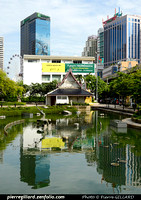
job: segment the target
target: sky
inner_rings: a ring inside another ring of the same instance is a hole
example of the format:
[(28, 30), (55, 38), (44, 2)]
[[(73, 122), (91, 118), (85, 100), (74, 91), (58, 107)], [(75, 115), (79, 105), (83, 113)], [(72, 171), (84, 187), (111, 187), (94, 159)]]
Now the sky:
[(101, 0), (103, 1), (95, 0), (37, 0), (0, 0), (0, 36), (4, 37), (4, 67), (6, 68), (11, 57), (15, 54), (20, 54), (20, 22), (27, 17), (35, 12), (38, 12), (50, 16), (51, 20), (51, 28), (50, 41), (51, 55), (70, 56), (81, 56), (83, 50), (85, 46), (85, 43), (89, 35), (97, 35), (98, 29), (102, 27), (102, 17), (105, 21), (107, 19), (107, 15), (109, 15), (109, 18), (113, 16), (115, 12), (115, 8), (122, 10), (123, 14), (124, 15), (128, 14), (141, 15), (140, 5), (140, 0), (133, 1), (129, 0)]

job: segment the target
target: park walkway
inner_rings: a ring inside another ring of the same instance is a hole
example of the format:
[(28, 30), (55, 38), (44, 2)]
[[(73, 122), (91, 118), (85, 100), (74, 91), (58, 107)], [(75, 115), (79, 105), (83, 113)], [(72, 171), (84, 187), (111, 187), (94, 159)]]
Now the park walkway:
[(119, 112), (122, 113), (126, 113), (128, 115), (129, 113), (129, 116), (132, 116), (134, 113), (135, 112), (133, 108), (129, 107), (123, 107), (122, 105), (120, 106), (121, 105), (107, 104), (93, 103), (90, 104), (92, 108), (104, 109), (103, 110), (105, 109), (106, 110), (107, 110), (119, 113)]

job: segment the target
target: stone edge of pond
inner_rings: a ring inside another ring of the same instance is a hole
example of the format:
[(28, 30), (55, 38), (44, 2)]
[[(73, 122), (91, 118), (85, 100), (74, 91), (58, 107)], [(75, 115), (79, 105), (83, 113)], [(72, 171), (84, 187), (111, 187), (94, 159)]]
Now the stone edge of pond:
[(131, 118), (128, 118), (121, 120), (126, 123), (127, 123), (128, 126), (134, 128), (141, 129), (141, 124), (133, 122)]
[(11, 127), (18, 124), (24, 123), (25, 121), (23, 118), (22, 120), (18, 120), (7, 124), (4, 128), (4, 134), (7, 135), (8, 135), (7, 129), (10, 127)]

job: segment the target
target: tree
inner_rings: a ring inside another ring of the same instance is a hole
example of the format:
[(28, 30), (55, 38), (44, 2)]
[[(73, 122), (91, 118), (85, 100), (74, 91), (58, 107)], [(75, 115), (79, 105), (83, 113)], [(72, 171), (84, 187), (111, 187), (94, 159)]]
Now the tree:
[(57, 85), (57, 81), (55, 80), (49, 83), (42, 83), (42, 95), (45, 95), (49, 92), (55, 89), (56, 89)]
[(57, 84), (57, 83), (56, 79), (55, 81), (53, 81), (49, 83), (43, 83), (41, 84), (37, 83), (33, 83), (30, 85), (23, 84), (25, 85), (23, 85), (24, 89), (24, 94), (30, 93), (29, 94), (30, 98), (31, 96), (34, 97), (43, 97), (49, 92), (55, 89)]
[(131, 78), (129, 79), (133, 81), (131, 82), (133, 82), (131, 86), (132, 94), (133, 99), (135, 99), (135, 101), (139, 103), (140, 101), (141, 103), (141, 69), (137, 69), (136, 72), (133, 72), (131, 73), (129, 78)]
[(122, 96), (123, 100), (128, 96), (130, 96), (132, 94), (132, 90), (131, 87), (133, 84), (133, 80), (129, 78), (129, 74), (126, 74), (122, 72), (119, 72), (118, 75), (118, 77), (117, 77), (113, 80), (110, 82), (110, 90), (114, 95), (114, 93), (119, 95)]
[[(96, 77), (90, 74), (88, 75), (87, 75), (85, 79), (87, 87), (87, 89), (90, 89), (92, 93), (96, 92)], [(108, 92), (108, 87), (107, 83), (105, 83), (98, 75), (98, 93), (99, 99), (102, 98), (104, 93), (107, 92)]]
[(17, 98), (22, 95), (23, 89), (24, 88), (20, 86), (15, 82), (11, 80), (7, 77), (6, 73), (4, 73), (1, 69), (0, 71), (0, 99), (7, 99), (12, 97), (16, 97)]
[(118, 73), (118, 77), (114, 78), (115, 79), (110, 82), (110, 92), (114, 97), (114, 95), (118, 95), (122, 96), (123, 100), (128, 96), (134, 97), (135, 101), (141, 102), (141, 69), (137, 69), (136, 67), (129, 71), (131, 72), (126, 74), (122, 72), (120, 72)]

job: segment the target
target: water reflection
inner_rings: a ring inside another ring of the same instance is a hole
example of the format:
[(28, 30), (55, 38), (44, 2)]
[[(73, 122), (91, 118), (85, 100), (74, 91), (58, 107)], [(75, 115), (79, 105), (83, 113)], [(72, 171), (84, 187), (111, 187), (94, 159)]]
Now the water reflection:
[[(120, 120), (121, 116), (102, 114), (98, 111), (94, 111), (84, 116), (80, 116), (76, 118), (66, 118), (54, 120), (46, 119), (36, 120), (31, 122), (27, 122), (21, 130), (22, 125), (17, 126), (21, 134), (20, 135), (20, 177), (21, 181), (26, 183), (34, 189), (35, 189), (51, 186), (51, 174), (53, 173), (51, 164), (52, 154), (57, 153), (63, 156), (66, 152), (71, 154), (72, 152), (84, 154), (87, 165), (86, 166), (86, 170), (95, 168), (100, 177), (101, 186), (112, 187), (114, 193), (121, 193), (123, 189), (122, 186), (127, 187), (125, 186), (141, 187), (141, 151), (140, 144), (141, 140), (139, 131), (134, 129), (118, 129), (110, 126), (110, 120), (115, 118)], [(0, 162), (3, 163), (3, 148), (0, 149)], [(116, 163), (118, 160), (119, 166), (112, 166), (111, 163)], [(11, 137), (14, 139), (15, 135), (14, 133)], [(63, 171), (66, 167), (62, 165)], [(8, 131), (11, 133), (12, 129)], [(8, 137), (6, 140), (9, 141)]]

